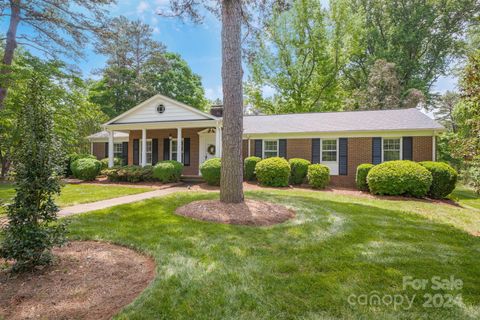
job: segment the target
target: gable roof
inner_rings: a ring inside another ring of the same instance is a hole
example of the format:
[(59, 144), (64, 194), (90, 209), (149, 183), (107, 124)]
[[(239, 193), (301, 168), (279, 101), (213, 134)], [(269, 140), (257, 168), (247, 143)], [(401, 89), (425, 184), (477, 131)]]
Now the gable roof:
[[(107, 122), (105, 125), (125, 123), (160, 122), (180, 120), (182, 121), (189, 120), (217, 120), (218, 118), (180, 102), (160, 94), (157, 94)], [(159, 103), (165, 104), (166, 108), (164, 114), (160, 114), (154, 110)], [(174, 109), (177, 112), (173, 112)]]
[(409, 109), (358, 111), (334, 112), (314, 113), (244, 116), (244, 134), (296, 133), (323, 132), (374, 131), (424, 130), (442, 130), (445, 128), (434, 120), (415, 108)]

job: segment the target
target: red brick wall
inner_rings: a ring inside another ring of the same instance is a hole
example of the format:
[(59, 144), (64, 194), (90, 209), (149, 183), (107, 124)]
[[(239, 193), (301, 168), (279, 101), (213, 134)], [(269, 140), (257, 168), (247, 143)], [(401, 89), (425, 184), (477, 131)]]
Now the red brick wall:
[(421, 161), (431, 161), (432, 159), (432, 141), (433, 137), (429, 136), (421, 136), (417, 137), (413, 137), (413, 160), (418, 162)]
[(100, 160), (105, 158), (108, 157), (108, 154), (105, 154), (105, 142), (94, 142), (93, 145), (93, 155), (95, 156)]

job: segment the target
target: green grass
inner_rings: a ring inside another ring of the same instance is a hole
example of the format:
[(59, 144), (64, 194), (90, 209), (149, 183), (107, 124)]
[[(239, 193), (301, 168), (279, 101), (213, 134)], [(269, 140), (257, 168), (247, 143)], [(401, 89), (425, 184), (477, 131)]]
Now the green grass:
[[(474, 227), (466, 225), (472, 223), (478, 227), (480, 211), (419, 201), (390, 201), (347, 196), (324, 192), (282, 191), (258, 191), (246, 193), (248, 197), (272, 201), (294, 207), (298, 214), (294, 220), (276, 226), (259, 228), (225, 225), (197, 221), (175, 215), (174, 209), (193, 200), (216, 198), (218, 194), (179, 193), (165, 197), (106, 209), (68, 218), (71, 239), (95, 239), (119, 244), (134, 248), (153, 257), (158, 265), (156, 279), (134, 302), (117, 315), (116, 319), (359, 319), (479, 319), (480, 312), (480, 239), (465, 232)], [(452, 275), (464, 282), (461, 290), (402, 290), (403, 275), (426, 280), (436, 275), (446, 279)], [(348, 296), (376, 292), (382, 296), (400, 294), (415, 298), (411, 309), (407, 310), (391, 305), (366, 306), (348, 304)], [(462, 301), (449, 308), (423, 308), (425, 293), (462, 294)]]
[(451, 199), (466, 207), (470, 207), (472, 208), (479, 209), (480, 211), (480, 196), (477, 194), (471, 189), (467, 187), (463, 186), (458, 186), (449, 197)]
[[(151, 188), (140, 188), (125, 186), (106, 186), (86, 184), (68, 184), (63, 187), (60, 195), (56, 201), (60, 207), (64, 207), (78, 204), (98, 201), (128, 195), (151, 191)], [(0, 184), (0, 203), (4, 203), (10, 201), (15, 194), (15, 191), (12, 184)], [(4, 212), (4, 208), (0, 207), (0, 215)]]

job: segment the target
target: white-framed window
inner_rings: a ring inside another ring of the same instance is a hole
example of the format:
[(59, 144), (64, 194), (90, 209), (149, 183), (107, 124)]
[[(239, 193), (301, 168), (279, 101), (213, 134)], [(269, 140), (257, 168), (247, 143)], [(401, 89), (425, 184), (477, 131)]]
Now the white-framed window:
[(383, 156), (382, 162), (390, 161), (395, 160), (400, 160), (402, 157), (401, 142), (401, 138), (383, 138), (382, 147), (383, 145), (382, 158)]
[[(177, 160), (177, 139), (172, 139), (170, 145), (170, 159), (173, 160)], [(184, 163), (184, 140), (182, 137), (181, 154), (182, 152), (181, 158), (181, 162)]]
[(321, 139), (321, 162), (336, 162), (337, 160), (337, 150), (338, 152), (337, 145), (337, 139)]
[(114, 158), (122, 158), (123, 156), (123, 143), (114, 143)]
[[(152, 163), (152, 139), (147, 139), (146, 142), (146, 163), (147, 165), (151, 165)], [(142, 162), (142, 153), (143, 155), (142, 148), (143, 144), (141, 138), (139, 141), (139, 151), (140, 153), (139, 158), (141, 164)]]
[(279, 144), (278, 140), (263, 140), (263, 158), (276, 157), (278, 156), (278, 150)]

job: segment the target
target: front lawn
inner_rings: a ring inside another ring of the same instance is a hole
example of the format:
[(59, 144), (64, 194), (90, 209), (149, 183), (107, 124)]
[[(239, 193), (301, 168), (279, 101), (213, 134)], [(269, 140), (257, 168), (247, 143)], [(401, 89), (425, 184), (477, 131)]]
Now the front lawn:
[[(154, 257), (157, 264), (157, 275), (150, 287), (118, 315), (117, 319), (356, 319), (398, 319), (479, 319), (480, 313), (480, 239), (466, 232), (479, 227), (480, 211), (420, 201), (382, 200), (323, 192), (285, 191), (256, 191), (247, 193), (248, 197), (275, 202), (296, 208), (297, 215), (294, 220), (271, 227), (258, 228), (216, 224), (191, 220), (174, 214), (174, 208), (195, 200), (217, 198), (218, 194), (182, 193), (70, 217), (70, 235), (72, 239), (96, 239), (129, 246)], [(415, 279), (448, 278), (452, 276), (463, 281), (462, 288), (433, 290), (430, 285), (424, 290), (402, 289), (402, 278), (409, 275)], [(387, 297), (380, 305), (364, 304), (361, 295)], [(449, 300), (448, 294), (461, 296), (455, 303), (439, 304), (439, 299)], [(425, 306), (429, 298), (424, 294), (440, 294), (432, 307)], [(399, 294), (404, 296), (403, 305), (394, 305), (388, 297), (398, 299)], [(414, 300), (410, 309), (404, 297)]]
[[(68, 184), (63, 187), (60, 195), (55, 202), (61, 207), (64, 207), (84, 203), (92, 202), (109, 199), (122, 196), (152, 191), (152, 188), (141, 188), (126, 186), (105, 186), (89, 184)], [(10, 201), (15, 194), (15, 191), (12, 184), (0, 184), (0, 204)], [(0, 216), (5, 210), (0, 206)]]
[(449, 197), (451, 199), (457, 202), (461, 205), (468, 207), (474, 208), (480, 210), (480, 196), (477, 194), (471, 189), (467, 187), (463, 186), (457, 186), (457, 187), (452, 193)]

